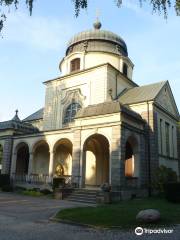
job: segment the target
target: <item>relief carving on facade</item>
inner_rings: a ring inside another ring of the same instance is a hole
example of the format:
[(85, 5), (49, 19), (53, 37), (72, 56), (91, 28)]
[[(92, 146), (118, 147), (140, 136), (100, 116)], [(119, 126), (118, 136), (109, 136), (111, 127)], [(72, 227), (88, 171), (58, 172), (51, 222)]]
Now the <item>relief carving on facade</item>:
[(66, 91), (65, 95), (61, 100), (61, 104), (65, 106), (66, 104), (66, 106), (72, 103), (73, 101), (79, 103), (82, 107), (84, 104), (83, 105), (84, 101), (86, 98), (82, 93), (80, 88), (76, 89)]

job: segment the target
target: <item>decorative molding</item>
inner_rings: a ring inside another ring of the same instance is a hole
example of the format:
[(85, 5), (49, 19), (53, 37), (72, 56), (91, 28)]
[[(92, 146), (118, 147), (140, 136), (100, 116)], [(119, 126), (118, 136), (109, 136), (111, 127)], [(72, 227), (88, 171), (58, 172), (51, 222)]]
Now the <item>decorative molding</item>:
[(66, 106), (74, 101), (75, 102), (77, 102), (81, 104), (82, 105), (83, 105), (83, 101), (87, 98), (81, 93), (81, 89), (79, 88), (77, 89), (66, 91), (65, 96), (62, 100), (61, 98), (61, 102), (63, 105), (67, 105)]

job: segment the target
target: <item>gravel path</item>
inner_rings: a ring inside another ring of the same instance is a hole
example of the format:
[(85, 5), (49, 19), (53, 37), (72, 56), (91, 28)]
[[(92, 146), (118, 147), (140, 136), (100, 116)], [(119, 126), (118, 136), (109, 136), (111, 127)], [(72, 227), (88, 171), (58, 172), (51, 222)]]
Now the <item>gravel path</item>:
[(67, 201), (60, 201), (51, 199), (39, 198), (35, 198), (23, 196), (12, 194), (8, 194), (0, 193), (0, 240), (68, 240), (123, 240), (150, 239), (157, 240), (155, 239), (172, 240), (180, 240), (180, 226), (176, 226), (173, 233), (169, 234), (144, 234), (140, 236), (136, 236), (134, 231), (130, 232), (126, 232), (117, 230), (102, 230), (69, 225), (66, 224), (50, 222), (48, 219), (59, 209), (79, 206), (83, 206), (83, 204), (74, 203)]

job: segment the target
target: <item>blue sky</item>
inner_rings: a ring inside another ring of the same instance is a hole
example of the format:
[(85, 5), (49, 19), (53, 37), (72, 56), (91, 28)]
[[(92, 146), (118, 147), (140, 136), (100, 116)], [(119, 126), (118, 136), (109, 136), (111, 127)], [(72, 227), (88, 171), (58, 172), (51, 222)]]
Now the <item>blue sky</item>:
[(135, 65), (133, 79), (138, 85), (143, 85), (164, 80), (169, 80), (178, 108), (180, 108), (180, 17), (176, 17), (175, 12), (171, 9), (167, 22), (163, 17), (156, 14), (151, 15), (151, 11), (145, 3), (141, 9), (135, 0), (124, 0), (124, 4), (120, 9), (116, 7), (113, 0), (106, 1), (102, 0), (91, 0), (87, 11), (82, 11), (78, 18), (74, 18), (74, 10), (71, 0), (62, 1), (54, 0), (52, 5), (45, 3), (51, 1), (44, 1), (36, 0), (34, 6), (33, 14), (31, 18), (25, 6), (22, 4), (17, 12), (11, 9), (3, 32), (3, 37), (0, 41), (0, 51), (1, 55), (0, 62), (0, 121), (8, 120), (12, 118), (16, 109), (19, 108), (19, 116), (22, 119), (44, 106), (45, 91), (45, 87), (42, 82), (60, 75), (58, 67), (59, 63), (65, 52), (67, 42), (73, 34), (91, 28), (96, 16), (96, 10), (99, 9), (100, 13), (100, 18), (103, 28), (114, 32), (120, 35), (125, 41), (127, 45), (130, 58)]

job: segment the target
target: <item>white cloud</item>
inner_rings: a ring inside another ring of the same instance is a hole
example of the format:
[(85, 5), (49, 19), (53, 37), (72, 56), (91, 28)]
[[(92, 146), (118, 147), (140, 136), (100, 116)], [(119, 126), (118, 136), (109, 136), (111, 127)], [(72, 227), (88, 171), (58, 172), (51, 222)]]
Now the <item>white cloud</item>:
[(4, 41), (9, 41), (15, 43), (20, 43), (41, 49), (54, 50), (59, 50), (63, 45), (64, 47), (64, 42), (68, 39), (71, 34), (73, 27), (69, 23), (65, 21), (61, 22), (57, 19), (52, 17), (31, 17), (23, 13), (18, 12), (8, 15), (7, 24), (5, 28), (3, 33), (4, 37)]

